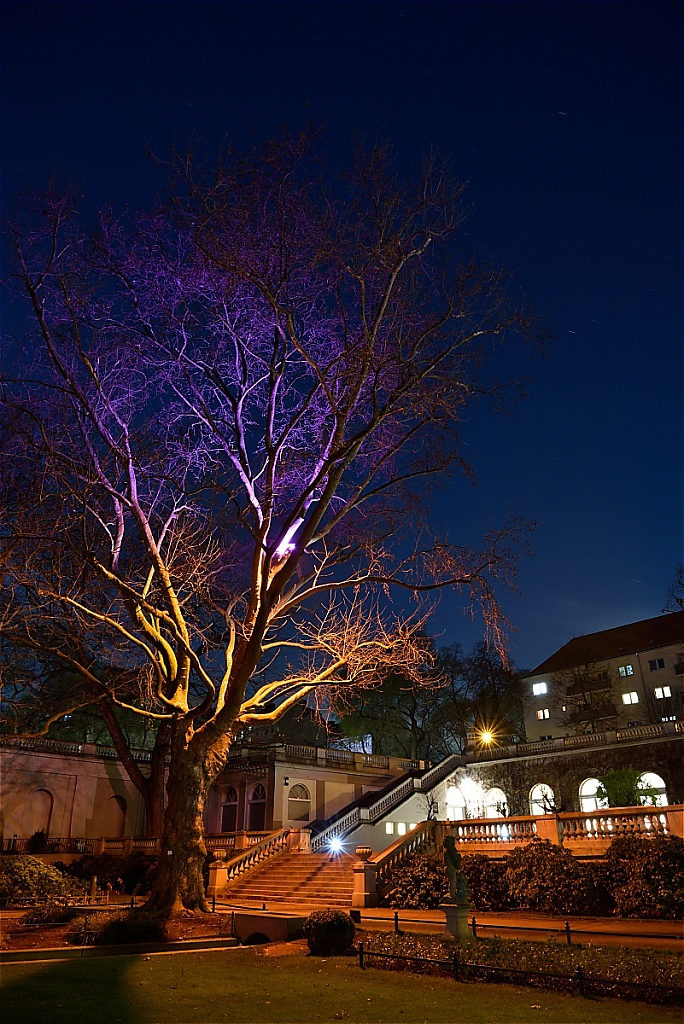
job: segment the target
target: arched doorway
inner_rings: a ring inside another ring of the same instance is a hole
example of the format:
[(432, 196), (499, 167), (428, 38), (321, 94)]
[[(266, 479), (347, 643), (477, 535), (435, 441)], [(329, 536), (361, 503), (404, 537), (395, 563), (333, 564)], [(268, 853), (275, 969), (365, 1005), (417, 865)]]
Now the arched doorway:
[(223, 793), (221, 808), (221, 824), (220, 831), (231, 833), (237, 831), (238, 794), (234, 787), (230, 787)]
[(600, 798), (596, 793), (600, 785), (599, 779), (594, 778), (588, 778), (581, 783), (579, 790), (580, 809), (584, 812), (592, 812), (610, 807), (607, 797)]
[(104, 806), (102, 811), (101, 824), (101, 835), (105, 837), (118, 838), (125, 836), (127, 809), (127, 803), (124, 797), (115, 795), (110, 797)]
[(311, 798), (309, 791), (303, 784), (295, 784), (290, 789), (288, 795), (288, 820), (293, 821), (307, 822), (310, 820)]
[(537, 816), (547, 815), (553, 813), (556, 809), (554, 792), (551, 787), (546, 784), (541, 783), (536, 785), (531, 789), (529, 797), (530, 814)]
[(262, 783), (258, 783), (253, 787), (248, 799), (248, 831), (264, 831), (266, 818), (266, 790)]

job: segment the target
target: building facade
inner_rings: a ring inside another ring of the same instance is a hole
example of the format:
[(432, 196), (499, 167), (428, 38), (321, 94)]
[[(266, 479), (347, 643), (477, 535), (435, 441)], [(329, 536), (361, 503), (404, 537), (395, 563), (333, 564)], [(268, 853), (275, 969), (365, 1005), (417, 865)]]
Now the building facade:
[(605, 732), (679, 720), (684, 717), (684, 610), (575, 638), (538, 666), (523, 682), (525, 689), (525, 721), (527, 741), (540, 741), (562, 737)]

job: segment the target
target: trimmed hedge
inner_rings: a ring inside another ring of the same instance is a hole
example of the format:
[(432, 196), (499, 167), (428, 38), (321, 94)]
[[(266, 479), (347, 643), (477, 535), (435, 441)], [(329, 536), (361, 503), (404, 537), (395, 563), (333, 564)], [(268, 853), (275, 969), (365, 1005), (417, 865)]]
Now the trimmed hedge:
[(355, 932), (355, 925), (350, 915), (340, 910), (329, 909), (313, 912), (306, 920), (303, 927), (303, 934), (306, 939), (311, 953), (315, 955), (329, 956), (344, 953), (352, 944)]
[[(655, 836), (648, 838), (615, 838), (604, 861), (582, 862), (562, 847), (536, 837), (526, 846), (517, 848), (500, 862), (481, 854), (463, 855), (463, 866), (468, 882), (471, 904), (476, 911), (495, 911), (519, 907), (551, 914), (604, 914), (614, 912), (621, 916), (681, 919), (684, 915), (684, 841), (674, 836)], [(435, 909), (448, 891), (448, 882), (442, 859), (418, 854), (392, 874), (383, 903), (394, 908), (413, 909)]]
[(115, 913), (95, 913), (78, 917), (73, 922), (66, 936), (70, 944), (81, 945), (91, 942), (96, 945), (112, 945), (132, 943), (163, 942), (167, 940), (167, 931), (163, 920), (145, 913), (144, 909)]
[(65, 874), (87, 881), (93, 876), (97, 877), (98, 888), (105, 889), (109, 884), (114, 891), (144, 895), (149, 894), (157, 870), (157, 858), (135, 853), (125, 857), (104, 854), (99, 856), (85, 856), (67, 865), (59, 863), (60, 870)]

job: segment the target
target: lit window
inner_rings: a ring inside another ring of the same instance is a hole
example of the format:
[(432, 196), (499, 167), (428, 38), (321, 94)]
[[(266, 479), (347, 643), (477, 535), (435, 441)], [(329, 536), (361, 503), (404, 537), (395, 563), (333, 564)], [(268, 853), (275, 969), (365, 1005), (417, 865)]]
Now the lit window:
[(549, 719), (550, 715), (550, 712), (548, 708), (544, 709), (539, 709), (537, 712), (537, 716), (538, 720), (542, 720)]
[(406, 823), (400, 821), (397, 825), (397, 833), (400, 835), (405, 835), (407, 830)]
[(561, 710), (563, 711), (561, 712), (567, 712), (567, 706), (565, 705), (563, 705)]
[(548, 692), (548, 686), (546, 682), (539, 682), (533, 684), (533, 695), (537, 696), (545, 694)]
[(409, 826), (409, 831), (411, 831), (416, 828), (416, 823), (410, 823)]
[(651, 671), (660, 670), (665, 668), (665, 663), (663, 658), (657, 658), (659, 659), (649, 660), (649, 668)]
[(656, 687), (654, 691), (656, 699), (661, 699), (666, 698), (671, 696), (671, 690), (670, 686), (666, 685), (662, 687)]
[(394, 833), (394, 823), (392, 822), (386, 822), (385, 828), (386, 830), (386, 834), (391, 835), (395, 834)]
[(662, 716), (661, 719), (662, 722), (674, 721), (678, 720), (676, 715), (672, 715), (670, 716)]
[(626, 692), (622, 693), (622, 698), (623, 704), (628, 705), (635, 704), (639, 703), (639, 699), (638, 694), (635, 690), (631, 692)]
[(620, 677), (632, 676), (634, 674), (632, 665), (629, 664), (624, 666), (620, 666), (618, 670)]

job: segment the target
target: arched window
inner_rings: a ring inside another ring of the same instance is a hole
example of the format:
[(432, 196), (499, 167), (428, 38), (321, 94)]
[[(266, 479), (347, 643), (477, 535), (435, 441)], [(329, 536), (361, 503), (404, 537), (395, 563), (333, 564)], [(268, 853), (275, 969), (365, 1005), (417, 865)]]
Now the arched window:
[(601, 798), (597, 796), (597, 790), (600, 784), (599, 780), (595, 778), (588, 778), (582, 782), (579, 789), (580, 809), (584, 812), (591, 812), (602, 809), (609, 807), (607, 797)]
[(254, 787), (249, 796), (248, 827), (248, 831), (265, 831), (266, 809), (266, 789), (261, 783), (257, 783)]
[(50, 791), (43, 789), (39, 789), (31, 794), (30, 799), (26, 802), (22, 821), (22, 831), (25, 837), (29, 838), (38, 832), (42, 832), (47, 839), (49, 834), (54, 803), (54, 799)]
[(222, 796), (221, 813), (221, 832), (227, 832), (231, 833), (237, 831), (237, 820), (238, 798), (237, 792), (234, 787), (229, 787)]
[(124, 837), (125, 832), (127, 809), (127, 802), (123, 797), (116, 795), (110, 797), (103, 807), (101, 821), (101, 835), (105, 837), (116, 838)]
[(640, 794), (639, 801), (643, 805), (666, 806), (668, 802), (665, 783), (661, 776), (652, 772), (647, 772), (640, 775), (637, 784), (639, 788), (647, 788), (650, 792)]
[(288, 820), (293, 821), (303, 821), (307, 822), (310, 820), (311, 800), (309, 791), (304, 785), (296, 784), (290, 788), (288, 795)]
[(488, 818), (502, 818), (507, 816), (509, 812), (507, 797), (504, 791), (497, 787), (493, 787), (486, 792), (484, 802), (484, 815)]
[(553, 813), (555, 809), (555, 796), (553, 791), (550, 786), (542, 783), (536, 785), (531, 789), (529, 797), (530, 815), (542, 816)]
[(460, 820), (466, 817), (466, 801), (459, 788), (453, 785), (448, 785), (446, 791), (447, 816), (447, 820), (453, 821)]

